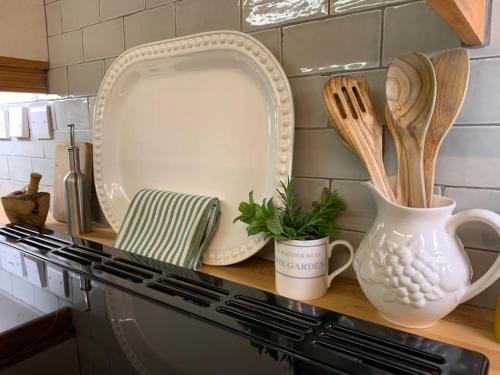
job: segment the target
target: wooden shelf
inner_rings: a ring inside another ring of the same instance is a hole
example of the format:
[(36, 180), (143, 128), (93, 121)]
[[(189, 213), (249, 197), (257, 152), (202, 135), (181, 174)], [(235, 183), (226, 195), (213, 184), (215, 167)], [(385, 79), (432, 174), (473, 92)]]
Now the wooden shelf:
[(479, 45), (485, 43), (485, 31), (487, 12), (487, 0), (427, 0), (427, 2), (441, 18), (445, 20), (448, 24), (458, 35), (465, 45)]
[(48, 93), (47, 73), (49, 66), (48, 62), (7, 57), (0, 57), (0, 91), (22, 92), (41, 93)]

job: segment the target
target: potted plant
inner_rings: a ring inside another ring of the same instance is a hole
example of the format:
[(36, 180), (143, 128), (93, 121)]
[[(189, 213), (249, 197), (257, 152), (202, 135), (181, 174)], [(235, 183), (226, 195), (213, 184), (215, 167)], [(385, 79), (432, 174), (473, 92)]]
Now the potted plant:
[[(241, 202), (239, 207), (240, 215), (234, 221), (240, 221), (248, 225), (247, 230), (248, 235), (262, 234), (275, 240), (275, 264), (276, 288), (278, 293), (287, 297), (301, 300), (318, 298), (325, 294), (334, 277), (347, 268), (352, 262), (354, 251), (351, 245), (347, 241), (339, 240), (329, 243), (329, 237), (337, 233), (335, 222), (337, 215), (346, 209), (346, 205), (336, 192), (326, 187), (322, 192), (319, 200), (312, 203), (311, 209), (305, 213), (299, 206), (295, 192), (295, 183), (293, 178), (286, 183), (281, 182), (281, 188), (277, 190), (281, 201), (276, 208), (272, 198), (264, 199), (260, 205), (254, 201), (253, 192), (249, 192), (249, 202)], [(341, 267), (332, 273), (328, 274), (328, 264), (333, 248), (338, 245), (344, 245), (350, 250), (350, 259)]]

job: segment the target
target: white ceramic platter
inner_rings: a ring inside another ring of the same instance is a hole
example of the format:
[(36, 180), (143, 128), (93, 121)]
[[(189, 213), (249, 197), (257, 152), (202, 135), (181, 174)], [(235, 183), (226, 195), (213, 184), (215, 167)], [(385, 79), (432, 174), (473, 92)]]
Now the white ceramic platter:
[(288, 81), (280, 65), (269, 51), (250, 35), (232, 31), (217, 31), (138, 46), (125, 52), (109, 68), (99, 90), (94, 117), (94, 161), (96, 189), (103, 212), (114, 230), (118, 231), (133, 195), (142, 188), (149, 188), (218, 197), (221, 201), (222, 215), (219, 229), (203, 260), (208, 265), (226, 265), (241, 261), (255, 254), (266, 242), (261, 236), (247, 237), (244, 224), (232, 222), (238, 214), (238, 205), (252, 189), (257, 199), (273, 196), (280, 181), (284, 181), (291, 172), (294, 128), (293, 103)]

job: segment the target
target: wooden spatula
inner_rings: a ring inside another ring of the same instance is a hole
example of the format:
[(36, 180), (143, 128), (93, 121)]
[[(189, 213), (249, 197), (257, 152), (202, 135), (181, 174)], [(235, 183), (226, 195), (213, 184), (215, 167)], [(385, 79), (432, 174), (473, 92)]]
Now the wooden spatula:
[(408, 172), (407, 160), (405, 150), (401, 139), (396, 129), (390, 112), (386, 102), (385, 109), (385, 116), (388, 129), (393, 139), (396, 151), (397, 165), (397, 173), (395, 193), (397, 204), (407, 207), (409, 204), (409, 195)]
[(439, 150), (444, 139), (453, 125), (462, 107), (468, 87), (470, 67), (469, 55), (467, 49), (459, 48), (445, 51), (432, 57), (431, 60), (435, 70), (437, 92), (434, 110), (427, 133), (424, 150), (424, 175), (426, 195), (428, 206), (432, 206), (432, 200), (435, 170), (435, 164)]
[(383, 163), (382, 150), (382, 129), (378, 115), (369, 92), (368, 84), (365, 78), (361, 77), (337, 76), (330, 79), (323, 88), (323, 101), (328, 114), (341, 139), (362, 161), (366, 166), (372, 182), (384, 196), (392, 202), (396, 202), (389, 184)]
[(397, 58), (389, 65), (386, 86), (387, 105), (391, 113), (394, 124), (405, 151), (408, 169), (409, 207), (427, 207), (424, 180), (423, 156), (426, 133), (433, 112), (436, 93), (435, 73), (431, 62), (425, 55), (418, 53), (410, 53)]

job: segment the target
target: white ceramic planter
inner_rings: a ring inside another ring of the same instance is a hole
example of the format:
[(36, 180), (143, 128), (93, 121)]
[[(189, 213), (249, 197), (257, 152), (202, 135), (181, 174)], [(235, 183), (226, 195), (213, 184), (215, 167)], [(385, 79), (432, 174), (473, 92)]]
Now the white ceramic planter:
[[(279, 294), (286, 297), (299, 300), (307, 300), (319, 298), (325, 294), (333, 279), (344, 270), (353, 262), (354, 250), (349, 242), (342, 240), (337, 240), (330, 243), (328, 237), (316, 240), (300, 241), (295, 240), (283, 241), (275, 241), (275, 271), (276, 289)], [(333, 252), (333, 248), (338, 245), (344, 245), (350, 252), (350, 258), (345, 264), (329, 274), (328, 271), (328, 264)]]
[(478, 221), (488, 224), (500, 234), (500, 216), (488, 210), (471, 210), (452, 215), (456, 203), (451, 199), (437, 196), (433, 198), (434, 208), (409, 208), (396, 205), (386, 200), (372, 184), (366, 184), (375, 199), (377, 210), (377, 216), (371, 228), (366, 234), (356, 253), (353, 266), (362, 289), (366, 296), (388, 321), (405, 327), (418, 328), (429, 327), (453, 310), (459, 304), (466, 301), (480, 293), (500, 277), (500, 256), (493, 264), (487, 272), (474, 283), (470, 284), (472, 274), (470, 262), (456, 233), (458, 227), (465, 222)]

